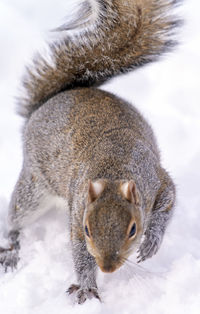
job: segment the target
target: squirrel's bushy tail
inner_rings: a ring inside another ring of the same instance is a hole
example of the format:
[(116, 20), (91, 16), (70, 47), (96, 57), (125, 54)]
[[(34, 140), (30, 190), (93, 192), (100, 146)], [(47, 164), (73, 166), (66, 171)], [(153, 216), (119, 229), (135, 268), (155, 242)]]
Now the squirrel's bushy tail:
[[(85, 0), (82, 4), (78, 16), (68, 24), (64, 24), (55, 31), (62, 32), (63, 38), (50, 45), (51, 62), (47, 61), (42, 55), (37, 55), (33, 61), (33, 66), (28, 68), (23, 80), (23, 85), (26, 91), (26, 97), (20, 98), (18, 111), (22, 116), (27, 117), (47, 100), (59, 92), (65, 90), (80, 86), (84, 86), (99, 85), (113, 76), (129, 71), (152, 61), (156, 60), (159, 55), (171, 49), (174, 45), (173, 34), (175, 27), (179, 24), (179, 20), (173, 14), (171, 10), (180, 2), (176, 0)], [(75, 29), (82, 28), (78, 35), (70, 36), (67, 31), (71, 29)]]

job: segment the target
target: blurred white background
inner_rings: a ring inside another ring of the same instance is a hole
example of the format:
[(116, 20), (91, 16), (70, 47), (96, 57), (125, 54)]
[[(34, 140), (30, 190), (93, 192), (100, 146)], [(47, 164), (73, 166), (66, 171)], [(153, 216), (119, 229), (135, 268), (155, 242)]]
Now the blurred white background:
[[(150, 122), (156, 134), (161, 152), (164, 167), (169, 170), (177, 185), (177, 206), (173, 221), (169, 228), (161, 250), (154, 258), (143, 265), (152, 272), (163, 268), (166, 273), (165, 278), (143, 276), (127, 279), (123, 271), (118, 275), (100, 277), (100, 287), (104, 296), (105, 303), (101, 305), (95, 300), (88, 302), (82, 307), (73, 306), (64, 294), (65, 289), (70, 284), (72, 267), (69, 253), (65, 252), (65, 228), (61, 222), (55, 222), (50, 231), (47, 223), (43, 220), (43, 230), (36, 225), (33, 233), (25, 233), (24, 247), (28, 250), (22, 250), (21, 270), (13, 274), (0, 274), (0, 311), (7, 314), (52, 313), (77, 313), (135, 313), (139, 314), (162, 313), (186, 313), (199, 314), (200, 304), (200, 238), (199, 234), (200, 226), (200, 111), (199, 91), (200, 49), (200, 21), (199, 17), (200, 5), (198, 0), (186, 0), (178, 12), (185, 20), (185, 24), (179, 32), (180, 44), (174, 52), (162, 58), (159, 62), (145, 67), (130, 74), (116, 78), (102, 87), (135, 104)], [(34, 51), (42, 49), (45, 41), (51, 34), (47, 31), (63, 23), (63, 17), (71, 15), (73, 5), (80, 1), (64, 0), (51, 1), (43, 0), (0, 0), (0, 128), (0, 235), (5, 223), (8, 201), (22, 165), (22, 152), (21, 129), (23, 121), (15, 112), (15, 99), (20, 87), (20, 78)]]

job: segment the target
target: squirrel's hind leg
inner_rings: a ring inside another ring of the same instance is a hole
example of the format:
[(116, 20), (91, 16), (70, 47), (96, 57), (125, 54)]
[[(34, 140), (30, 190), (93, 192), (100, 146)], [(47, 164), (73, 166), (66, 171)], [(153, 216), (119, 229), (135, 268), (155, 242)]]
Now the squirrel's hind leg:
[(6, 273), (9, 267), (12, 270), (17, 267), (17, 264), (19, 260), (19, 251), (20, 247), (19, 240), (19, 231), (13, 231), (15, 230), (11, 231), (10, 231), (8, 235), (10, 244), (8, 248), (1, 248), (0, 246), (0, 263), (3, 267), (5, 270)]
[(53, 198), (50, 190), (42, 175), (37, 175), (30, 173), (28, 169), (23, 169), (14, 190), (9, 207), (8, 224), (8, 232), (7, 230), (8, 243), (9, 243), (7, 248), (0, 247), (0, 263), (6, 271), (10, 268), (12, 270), (17, 267), (17, 264), (19, 260), (20, 239), (20, 231), (45, 213), (48, 209), (52, 208), (52, 202)]

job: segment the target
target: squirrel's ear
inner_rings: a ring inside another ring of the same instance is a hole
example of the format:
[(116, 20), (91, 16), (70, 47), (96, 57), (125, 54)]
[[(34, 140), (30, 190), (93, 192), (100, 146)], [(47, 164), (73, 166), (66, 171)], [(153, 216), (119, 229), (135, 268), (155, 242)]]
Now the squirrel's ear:
[(135, 205), (139, 205), (139, 194), (137, 190), (136, 185), (133, 180), (126, 182), (121, 185), (121, 191), (123, 196), (129, 201), (133, 203), (135, 203)]
[(88, 199), (89, 203), (93, 202), (100, 196), (103, 191), (105, 186), (105, 182), (102, 181), (104, 180), (100, 180), (93, 182), (91, 180), (89, 181), (88, 192)]

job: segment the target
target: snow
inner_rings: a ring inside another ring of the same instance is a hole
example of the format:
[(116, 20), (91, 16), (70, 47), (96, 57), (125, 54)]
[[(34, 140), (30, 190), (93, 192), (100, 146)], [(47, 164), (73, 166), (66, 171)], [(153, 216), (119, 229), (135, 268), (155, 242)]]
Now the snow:
[[(180, 12), (187, 22), (180, 32), (181, 44), (174, 53), (162, 58), (160, 62), (148, 66), (135, 72), (113, 80), (102, 88), (111, 91), (135, 104), (150, 122), (156, 134), (162, 155), (162, 161), (176, 182), (178, 195), (175, 214), (166, 234), (163, 244), (156, 256), (137, 267), (132, 262), (112, 274), (98, 273), (98, 284), (103, 303), (93, 299), (80, 306), (75, 304), (73, 298), (67, 296), (65, 292), (69, 285), (75, 282), (75, 275), (72, 262), (69, 237), (66, 231), (66, 217), (64, 212), (51, 211), (23, 232), (21, 258), (17, 271), (5, 273), (0, 267), (0, 313), (13, 314), (44, 314), (81, 313), (150, 314), (187, 313), (200, 314), (200, 238), (199, 234), (200, 224), (199, 206), (200, 202), (200, 114), (198, 73), (200, 66), (199, 13), (200, 5), (198, 0), (186, 0)], [(44, 38), (47, 34), (47, 29), (51, 29), (63, 22), (63, 17), (70, 13), (72, 0), (44, 1), (34, 0), (0, 0), (0, 93), (1, 97), (0, 118), (0, 245), (7, 243), (4, 236), (9, 199), (21, 168), (22, 158), (21, 128), (24, 121), (15, 114), (15, 97), (18, 93), (19, 79), (34, 50), (43, 47)]]

